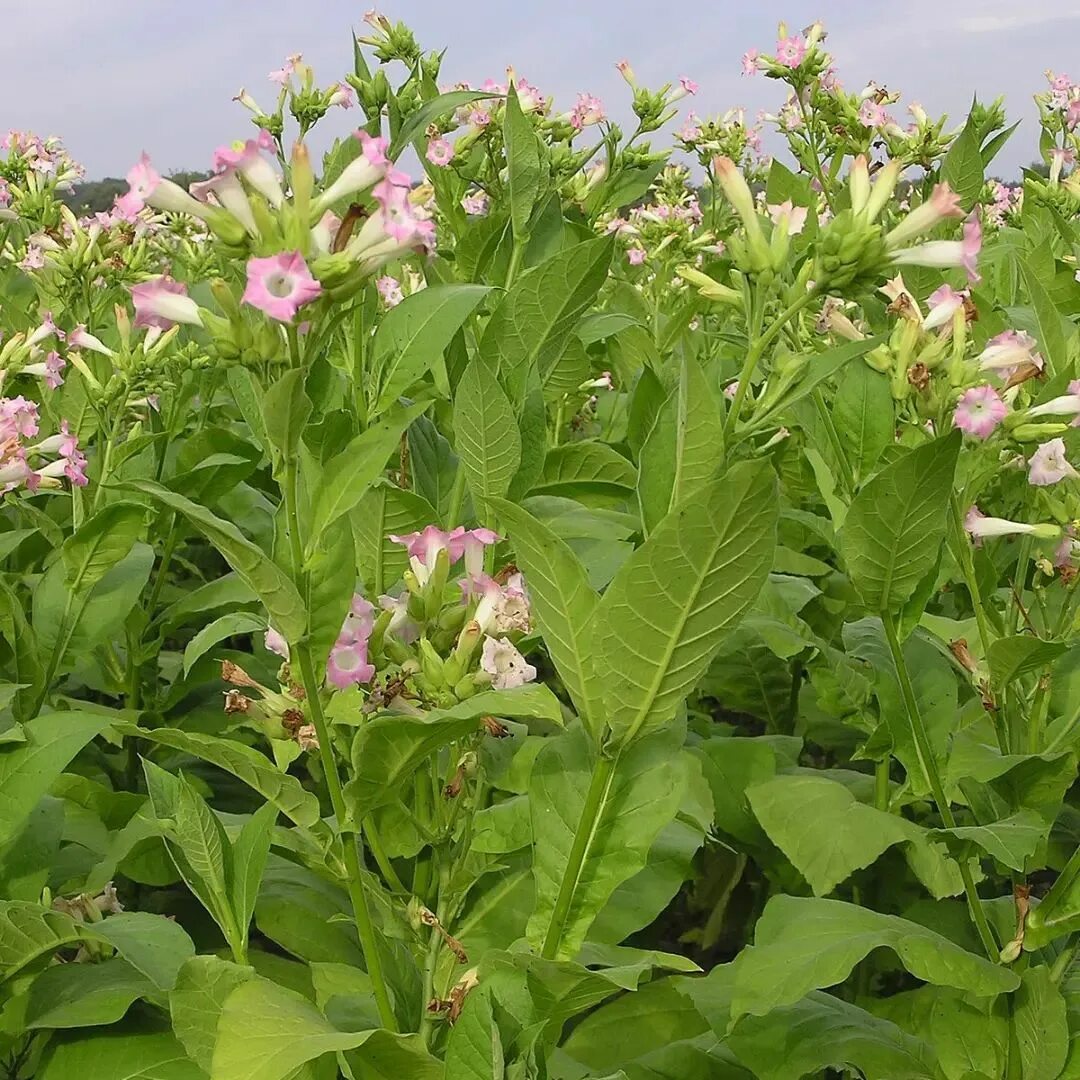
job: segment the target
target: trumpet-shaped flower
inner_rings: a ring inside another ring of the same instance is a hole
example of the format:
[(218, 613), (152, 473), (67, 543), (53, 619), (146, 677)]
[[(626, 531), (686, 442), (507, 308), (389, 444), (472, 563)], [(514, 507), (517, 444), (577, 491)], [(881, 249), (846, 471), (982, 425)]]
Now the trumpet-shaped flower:
[(1008, 409), (994, 388), (988, 385), (969, 388), (960, 398), (954, 414), (954, 424), (962, 431), (979, 439), (987, 439), (1007, 415)]
[(1021, 367), (1031, 367), (1040, 372), (1044, 365), (1041, 355), (1034, 351), (1036, 342), (1024, 331), (1007, 330), (991, 338), (977, 359), (980, 370), (993, 372), (1007, 382)]
[(376, 286), (378, 293), (388, 307), (393, 307), (402, 302), (404, 297), (399, 280), (391, 276), (385, 275), (376, 280)]
[(509, 641), (486, 636), (484, 642), (481, 658), (481, 670), (490, 676), (493, 689), (513, 689), (535, 680), (537, 672), (535, 667), (527, 663), (522, 655)]
[(227, 167), (220, 172), (203, 181), (190, 184), (190, 192), (195, 199), (208, 204), (212, 199), (236, 218), (243, 226), (250, 236), (257, 237), (259, 232), (248, 197), (241, 183), (236, 168)]
[(1080, 475), (1067, 459), (1064, 441), (1060, 438), (1056, 438), (1040, 445), (1029, 460), (1029, 483), (1035, 486), (1049, 486), (1067, 478), (1076, 478)]
[(478, 191), (463, 197), (461, 201), (461, 205), (467, 215), (474, 216), (482, 216), (487, 214), (489, 207), (489, 200), (487, 194), (482, 191)]
[(604, 106), (598, 97), (585, 93), (579, 93), (576, 104), (570, 115), (570, 124), (577, 131), (581, 131), (584, 127), (601, 123), (606, 117)]
[(858, 112), (860, 122), (865, 126), (871, 128), (878, 128), (884, 126), (889, 120), (884, 106), (869, 98), (862, 102)]
[(742, 55), (741, 62), (742, 74), (745, 76), (752, 76), (756, 74), (758, 70), (758, 61), (760, 54), (758, 49), (751, 48)]
[(311, 274), (300, 252), (295, 251), (264, 258), (252, 258), (247, 265), (247, 284), (241, 300), (263, 311), (272, 318), (282, 322), (292, 322), (299, 308), (317, 299), (322, 294), (322, 288)]
[(432, 524), (419, 531), (402, 535), (392, 534), (388, 537), (391, 541), (405, 546), (410, 558), (411, 569), (421, 586), (426, 584), (434, 568), (439, 553), (445, 550), (451, 565), (461, 558), (463, 547), (461, 537), (465, 530), (461, 528), (451, 531), (445, 531)]
[(956, 291), (946, 284), (934, 291), (927, 299), (927, 304), (930, 309), (922, 324), (925, 330), (935, 329), (951, 323), (954, 314), (963, 307), (966, 297), (966, 293), (962, 291)]
[(132, 286), (131, 292), (135, 310), (135, 327), (156, 327), (165, 330), (177, 323), (199, 326), (203, 325), (197, 303), (188, 297), (186, 284), (163, 277)]
[(101, 340), (94, 335), (89, 333), (84, 325), (80, 324), (75, 327), (68, 336), (67, 340), (69, 345), (77, 349), (84, 349), (102, 354), (110, 357), (114, 355), (112, 350), (107, 347)]
[(1052, 524), (1029, 524), (983, 515), (977, 506), (972, 506), (964, 517), (964, 527), (977, 546), (984, 539), (1010, 535), (1031, 535), (1041, 539), (1053, 539), (1061, 535), (1061, 528)]
[(907, 244), (930, 231), (940, 222), (949, 218), (962, 216), (962, 209), (959, 197), (947, 183), (939, 183), (934, 186), (931, 196), (909, 213), (887, 235), (886, 242), (890, 249), (895, 249)]
[[(386, 177), (392, 165), (386, 155), (387, 141), (381, 136), (371, 137), (366, 131), (360, 130), (354, 133), (361, 145), (361, 153), (352, 160), (314, 202), (312, 210), (315, 214), (356, 193), (367, 190)], [(394, 174), (395, 178), (408, 186), (408, 178), (401, 174)]]
[(779, 64), (793, 69), (799, 67), (806, 55), (806, 44), (801, 35), (797, 34), (780, 38), (776, 43), (776, 59)]
[(493, 632), (502, 633), (516, 632), (527, 633), (531, 630), (531, 619), (528, 599), (520, 575), (515, 575), (504, 587), (487, 575), (480, 575), (462, 580), (462, 587), (465, 601), (475, 596), (481, 597), (472, 618), (485, 634)]
[[(964, 224), (962, 241), (930, 241), (915, 247), (892, 252), (892, 261), (901, 265), (915, 265), (939, 268), (962, 267), (966, 272), (969, 280), (973, 285), (981, 280), (977, 267), (977, 260), (982, 244), (982, 230), (977, 217), (972, 214)], [(891, 239), (895, 231), (886, 238), (891, 247)]]
[(276, 147), (273, 138), (267, 130), (260, 130), (259, 137), (229, 146), (221, 146), (214, 152), (213, 159), (214, 170), (221, 171), (230, 168), (236, 169), (244, 179), (277, 210), (284, 201), (284, 194), (277, 172), (263, 156), (263, 151), (272, 151)]
[(794, 206), (790, 199), (778, 205), (771, 205), (767, 207), (769, 215), (774, 224), (778, 226), (785, 222), (789, 236), (803, 232), (807, 216), (807, 208), (799, 206)]

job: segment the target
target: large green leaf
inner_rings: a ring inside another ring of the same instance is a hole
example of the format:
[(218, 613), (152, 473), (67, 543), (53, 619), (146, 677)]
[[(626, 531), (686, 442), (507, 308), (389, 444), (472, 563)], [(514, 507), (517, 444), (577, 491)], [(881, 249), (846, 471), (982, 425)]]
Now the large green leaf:
[(176, 922), (161, 915), (135, 911), (116, 914), (88, 927), (87, 933), (106, 941), (130, 964), (162, 991), (169, 991), (174, 985), (180, 968), (195, 952), (194, 945), (185, 930)]
[(815, 1074), (827, 1067), (838, 1070), (856, 1070), (866, 1080), (939, 1080), (933, 1048), (895, 1025), (839, 998), (815, 991), (797, 1003), (775, 1009), (765, 1016), (745, 1017), (728, 1039), (734, 1053), (751, 1068), (757, 1080), (795, 1080)]
[(565, 497), (585, 501), (591, 496), (605, 496), (620, 502), (633, 497), (636, 473), (631, 462), (608, 444), (589, 440), (581, 440), (555, 447), (546, 454), (542, 475), (533, 485), (532, 491), (536, 494)]
[(358, 821), (379, 806), (396, 799), (401, 795), (402, 784), (428, 756), (441, 747), (477, 732), (481, 718), (488, 715), (513, 719), (540, 718), (555, 722), (561, 718), (559, 702), (545, 685), (535, 683), (509, 690), (490, 690), (481, 692), (445, 710), (434, 710), (424, 716), (390, 714), (367, 721), (357, 732), (352, 748), (353, 776), (344, 789), (354, 818)]
[(256, 977), (253, 971), (214, 956), (193, 956), (181, 967), (174, 986), (169, 995), (169, 1005), (173, 1030), (189, 1056), (208, 1074), (211, 1068), (219, 1018), (226, 999), (237, 986)]
[(261, 599), (275, 625), (288, 640), (299, 641), (306, 631), (307, 617), (301, 597), (291, 579), (232, 523), (218, 517), (205, 508), (151, 481), (135, 480), (126, 482), (124, 486), (142, 493), (181, 514), (210, 541), (244, 581)]
[(185, 647), (183, 657), (183, 675), (187, 676), (194, 665), (205, 653), (221, 642), (231, 637), (256, 633), (266, 629), (266, 618), (260, 614), (244, 611), (237, 611), (222, 616), (202, 628)]
[[(870, 865), (888, 848), (897, 844), (908, 844), (920, 849), (922, 857), (945, 863), (945, 851), (933, 843), (924, 829), (898, 815), (886, 813), (860, 803), (846, 786), (825, 776), (805, 775), (781, 775), (748, 789), (747, 794), (751, 807), (768, 836), (783, 852), (804, 877), (818, 896), (826, 895), (856, 870)], [(963, 889), (959, 877), (954, 874), (955, 880), (946, 895), (954, 895)]]
[(64, 543), (61, 553), (66, 569), (67, 586), (75, 593), (88, 591), (114, 566), (126, 556), (142, 532), (147, 509), (135, 503), (116, 502), (106, 506), (87, 521)]
[(1036, 1080), (1043, 1077), (1059, 1077), (1067, 1059), (1069, 1048), (1069, 1031), (1066, 1014), (1066, 1003), (1048, 968), (1044, 966), (1031, 968), (1023, 973), (1021, 986), (1015, 997), (1013, 1007), (1013, 1028), (1020, 1059), (1022, 1080)]
[(480, 100), (488, 100), (501, 97), (488, 91), (454, 90), (439, 95), (425, 102), (414, 112), (409, 115), (398, 131), (389, 148), (388, 156), (395, 161), (414, 139), (427, 128), (430, 123), (464, 106)]
[(522, 110), (515, 89), (511, 83), (505, 105), (503, 127), (503, 139), (507, 157), (507, 182), (511, 223), (515, 240), (519, 243), (527, 237), (529, 220), (540, 195), (541, 185), (541, 147), (532, 123)]
[(282, 459), (288, 460), (295, 456), (305, 426), (313, 411), (313, 406), (305, 391), (304, 373), (299, 367), (287, 371), (270, 386), (262, 400), (263, 425), (270, 442)]
[(344, 450), (326, 463), (312, 497), (311, 522), (305, 556), (309, 561), (316, 551), (323, 533), (337, 518), (353, 509), (386, 467), (388, 460), (400, 444), (401, 438), (410, 423), (428, 408), (428, 403), (422, 402), (407, 406), (396, 406), (352, 440)]
[(1020, 984), (1016, 974), (968, 951), (944, 937), (914, 922), (835, 900), (777, 895), (770, 899), (755, 929), (755, 944), (743, 950), (735, 960), (732, 1022), (747, 1014), (761, 1016), (778, 1007), (794, 1004), (811, 991), (841, 983), (858, 962), (878, 947), (890, 948), (910, 974), (928, 983), (954, 987), (979, 996), (991, 996), (1013, 990)]
[(551, 369), (560, 358), (580, 318), (592, 303), (606, 279), (614, 248), (610, 238), (601, 237), (568, 247), (521, 274), (492, 314), (480, 343), (480, 353), (492, 369), (499, 371), (515, 395), (534, 365), (545, 383)]
[(593, 673), (592, 638), (594, 617), (600, 598), (589, 584), (583, 567), (575, 554), (559, 536), (525, 510), (504, 500), (495, 500), (492, 504), (500, 520), (508, 527), (517, 562), (528, 583), (531, 611), (542, 634), (552, 660), (581, 717), (596, 739), (603, 729), (603, 699), (600, 686)]
[(474, 499), (481, 505), (487, 499), (504, 497), (521, 463), (521, 435), (511, 402), (495, 377), (493, 371), (481, 361), (473, 359), (465, 370), (458, 385), (454, 405), (454, 426), (458, 452)]
[(132, 1003), (142, 997), (153, 996), (157, 991), (155, 984), (122, 958), (114, 958), (98, 964), (59, 964), (46, 969), (32, 983), (28, 995), (25, 1023), (28, 1029), (72, 1028), (112, 1024), (123, 1017)]
[(1060, 657), (1069, 648), (1065, 642), (1043, 640), (1029, 635), (1015, 635), (995, 639), (989, 646), (987, 658), (990, 669), (992, 687), (1000, 690), (1019, 677), (1047, 666)]
[(0, 981), (7, 979), (38, 958), (48, 955), (83, 939), (82, 925), (65, 913), (51, 910), (35, 903), (16, 901), (0, 901)]
[(1016, 256), (1016, 261), (1021, 271), (1034, 313), (1037, 326), (1038, 349), (1046, 361), (1049, 373), (1053, 375), (1060, 375), (1068, 371), (1068, 344), (1063, 327), (1062, 317), (1048, 293), (1030, 259)]
[[(545, 744), (532, 769), (529, 785), (529, 798), (532, 817), (536, 906), (526, 930), (530, 942), (539, 948), (546, 940), (563, 891), (568, 889), (570, 900), (561, 930), (558, 958), (576, 957), (592, 923), (617, 887), (644, 867), (654, 840), (679, 810), (686, 778), (684, 762), (678, 755), (673, 731), (664, 731), (638, 741), (621, 754), (602, 793), (592, 821), (583, 821), (593, 775), (592, 748), (584, 729), (575, 727)], [(571, 865), (576, 835), (584, 828), (589, 838), (579, 867)]]
[(165, 1031), (112, 1029), (98, 1033), (74, 1033), (51, 1040), (35, 1075), (36, 1080), (71, 1080), (82, 1077), (98, 1080), (206, 1080), (206, 1074), (188, 1057), (173, 1035)]
[(464, 322), (490, 291), (490, 287), (476, 284), (435, 284), (411, 295), (384, 315), (379, 324), (373, 341), (374, 363), (381, 385), (374, 413), (378, 415), (388, 408), (431, 368), (435, 358), (441, 355)]
[(0, 848), (10, 843), (53, 783), (76, 754), (108, 725), (109, 717), (91, 713), (70, 712), (41, 715), (23, 724), (24, 742), (0, 745)]
[(318, 800), (315, 795), (304, 789), (296, 778), (277, 770), (271, 761), (256, 750), (237, 741), (200, 733), (171, 728), (142, 729), (132, 725), (123, 725), (124, 732), (195, 756), (229, 772), (261, 794), (298, 825), (310, 827), (320, 820)]
[(841, 533), (841, 551), (853, 581), (868, 607), (878, 611), (896, 611), (907, 601), (938, 558), (945, 531), (954, 473), (961, 443), (959, 430), (908, 452), (872, 478), (852, 502)]
[(984, 182), (984, 166), (979, 139), (976, 132), (974, 118), (970, 117), (942, 161), (941, 176), (959, 196), (965, 209), (970, 209), (979, 198)]
[(895, 434), (894, 404), (887, 377), (864, 363), (850, 365), (838, 381), (837, 391), (831, 403), (832, 418), (849, 463), (860, 481), (869, 476), (886, 446), (893, 442)]
[(716, 470), (721, 457), (722, 429), (719, 410), (709, 382), (696, 361), (684, 354), (678, 383), (665, 402), (643, 447), (639, 467), (638, 493), (643, 523), (650, 534), (668, 513), (706, 483)]
[(284, 1080), (306, 1063), (332, 1052), (354, 1051), (349, 1057), (358, 1065), (354, 1073), (375, 1079), (407, 1076), (419, 1080), (442, 1080), (442, 1065), (428, 1054), (419, 1035), (397, 1035), (384, 1030), (353, 1032), (338, 1031), (305, 997), (262, 978), (240, 983), (225, 999), (218, 1025), (211, 1071), (214, 1080)]
[(952, 829), (942, 829), (936, 831), (960, 851), (970, 842), (1005, 865), (1019, 872), (1023, 871), (1028, 858), (1032, 856), (1046, 837), (1046, 827), (1043, 819), (1036, 811), (1022, 810), (1007, 818), (984, 825), (959, 826)]
[(701, 676), (725, 637), (754, 601), (766, 579), (772, 563), (777, 516), (776, 481), (768, 462), (739, 465), (707, 484), (665, 518), (650, 537), (623, 566), (599, 603), (595, 633), (597, 677), (605, 688), (607, 716), (615, 741), (621, 744), (666, 724)]

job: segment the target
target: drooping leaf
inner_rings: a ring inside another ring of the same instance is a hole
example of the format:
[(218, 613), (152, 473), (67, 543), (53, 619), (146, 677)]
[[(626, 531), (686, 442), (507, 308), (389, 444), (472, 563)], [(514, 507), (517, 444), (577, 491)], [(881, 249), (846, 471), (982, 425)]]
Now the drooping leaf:
[(48, 909), (36, 903), (20, 901), (0, 901), (0, 981), (6, 980), (40, 957), (47, 956), (67, 946), (81, 941), (83, 937), (82, 925), (65, 913)]
[(173, 1030), (191, 1059), (209, 1075), (212, 1064), (214, 1047), (217, 1039), (217, 1025), (225, 1000), (236, 986), (257, 977), (253, 971), (214, 956), (200, 955), (188, 959), (179, 971), (175, 984), (169, 995), (169, 1007)]
[(137, 911), (125, 911), (94, 924), (90, 930), (93, 935), (109, 943), (134, 968), (151, 981), (158, 990), (169, 991), (174, 985), (180, 968), (195, 953), (195, 947), (187, 933), (179, 924), (163, 916)]
[(961, 443), (959, 430), (947, 436), (910, 451), (875, 475), (854, 498), (841, 531), (841, 551), (853, 581), (868, 607), (876, 611), (897, 611), (912, 594), (936, 559), (944, 536), (952, 482)]
[(127, 482), (124, 486), (140, 492), (181, 514), (210, 541), (263, 602), (274, 624), (288, 640), (300, 640), (306, 629), (307, 616), (301, 599), (291, 579), (232, 523), (218, 517), (205, 508), (153, 482), (140, 480)]
[(169, 1031), (139, 1030), (132, 1027), (128, 1030), (114, 1028), (95, 1033), (73, 1032), (50, 1041), (36, 1073), (37, 1080), (71, 1080), (76, 1077), (92, 1077), (96, 1080), (205, 1080), (205, 1074), (184, 1052), (183, 1048)]
[(728, 632), (752, 604), (771, 569), (777, 516), (775, 478), (768, 463), (740, 464), (696, 492), (694, 496), (671, 512), (617, 574), (600, 602), (594, 634), (597, 676), (606, 690), (607, 717), (616, 742), (622, 744), (667, 724), (686, 695), (697, 682)]
[(405, 120), (392, 141), (387, 154), (392, 160), (396, 160), (415, 138), (427, 128), (430, 123), (464, 106), (480, 100), (488, 100), (502, 96), (487, 91), (455, 90), (440, 94), (424, 103)]
[(183, 668), (185, 676), (189, 673), (195, 662), (216, 645), (230, 637), (256, 633), (266, 629), (266, 618), (253, 612), (237, 611), (220, 617), (202, 628), (191, 640), (184, 649)]
[(458, 385), (454, 406), (454, 423), (458, 451), (474, 500), (482, 505), (487, 499), (504, 497), (521, 463), (521, 436), (511, 403), (489, 367), (474, 359), (465, 370)]
[(1068, 648), (1065, 642), (1041, 640), (1029, 635), (1014, 635), (995, 639), (989, 646), (987, 659), (989, 663), (992, 687), (1000, 690), (1022, 675), (1041, 669), (1060, 657)]
[(145, 508), (134, 503), (117, 502), (109, 504), (83, 524), (63, 545), (61, 553), (67, 571), (66, 580), (68, 587), (75, 593), (90, 590), (108, 571), (125, 557), (141, 534), (146, 513)]
[(135, 1001), (142, 997), (156, 995), (158, 987), (123, 959), (113, 958), (98, 964), (63, 964), (52, 966), (37, 976), (29, 989), (25, 1022), (28, 1029), (58, 1029), (108, 1025), (120, 1020)]
[(734, 962), (735, 989), (732, 1004), (732, 1023), (746, 1014), (764, 1016), (776, 1007), (794, 1004), (812, 990), (832, 986), (844, 980), (855, 965), (875, 948), (889, 947), (912, 976), (936, 985), (951, 986), (979, 996), (992, 996), (1015, 989), (1020, 982), (1014, 973), (956, 945), (952, 941), (916, 923), (837, 900), (776, 895), (770, 899), (755, 929), (755, 944), (743, 950)]

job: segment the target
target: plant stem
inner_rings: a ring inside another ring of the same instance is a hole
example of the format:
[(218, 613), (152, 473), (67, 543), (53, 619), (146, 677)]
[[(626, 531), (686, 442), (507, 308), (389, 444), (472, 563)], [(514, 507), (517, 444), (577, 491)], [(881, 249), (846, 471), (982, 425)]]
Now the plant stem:
[(523, 242), (515, 239), (504, 285), (504, 289), (509, 289), (513, 284), (519, 270), (524, 254), (524, 250), (525, 246)]
[[(919, 762), (945, 827), (953, 830), (956, 826), (956, 820), (947, 797), (929, 738), (920, 711), (896, 629), (893, 616), (887, 612), (883, 614), (884, 628), (896, 670)], [(968, 860), (963, 857), (955, 859), (961, 875), (971, 917), (989, 958), (996, 961), (999, 951), (977, 892)]]
[(754, 340), (749, 349), (741, 371), (735, 397), (725, 419), (723, 431), (723, 443), (726, 450), (748, 391), (752, 375), (765, 350), (792, 317), (808, 306), (816, 294), (809, 291), (784, 309), (766, 331)]
[(889, 787), (890, 781), (889, 771), (890, 759), (886, 758), (875, 763), (874, 808), (884, 812), (888, 812), (890, 799)]
[(362, 829), (365, 840), (384, 878), (391, 889), (399, 894), (403, 894), (407, 892), (385, 851), (378, 833), (369, 818), (365, 818), (362, 823)]
[(1051, 979), (1055, 984), (1060, 983), (1073, 963), (1077, 950), (1080, 945), (1080, 939), (1073, 935), (1062, 951), (1055, 960), (1051, 968)]
[(595, 833), (600, 812), (611, 786), (617, 759), (601, 755), (597, 760), (558, 893), (541, 953), (544, 959), (553, 959), (557, 956), (580, 878), (583, 865)]
[[(346, 885), (353, 910), (359, 941), (372, 986), (382, 1025), (395, 1033), (398, 1028), (384, 977), (376, 936), (365, 894), (356, 838), (340, 831), (346, 876)], [(322, 707), (319, 687), (310, 648), (306, 641), (290, 644), (290, 655), (296, 657), (311, 717), (319, 743), (319, 753), (332, 806), (339, 830), (343, 829), (348, 816), (328, 725)], [(287, 528), (294, 571), (301, 594), (305, 597), (302, 545), (300, 532), (297, 493), (297, 464), (294, 458), (285, 465), (284, 494), (286, 504)]]

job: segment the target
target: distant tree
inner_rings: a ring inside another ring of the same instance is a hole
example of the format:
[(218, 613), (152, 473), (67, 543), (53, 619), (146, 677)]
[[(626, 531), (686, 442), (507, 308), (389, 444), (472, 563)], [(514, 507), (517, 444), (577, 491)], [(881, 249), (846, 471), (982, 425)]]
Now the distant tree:
[[(112, 208), (115, 198), (128, 190), (127, 182), (119, 178), (107, 177), (100, 180), (82, 182), (74, 186), (73, 190), (62, 196), (65, 203), (78, 217), (107, 211)], [(169, 179), (187, 190), (190, 184), (207, 179), (210, 174), (206, 172), (178, 171), (170, 174)]]

